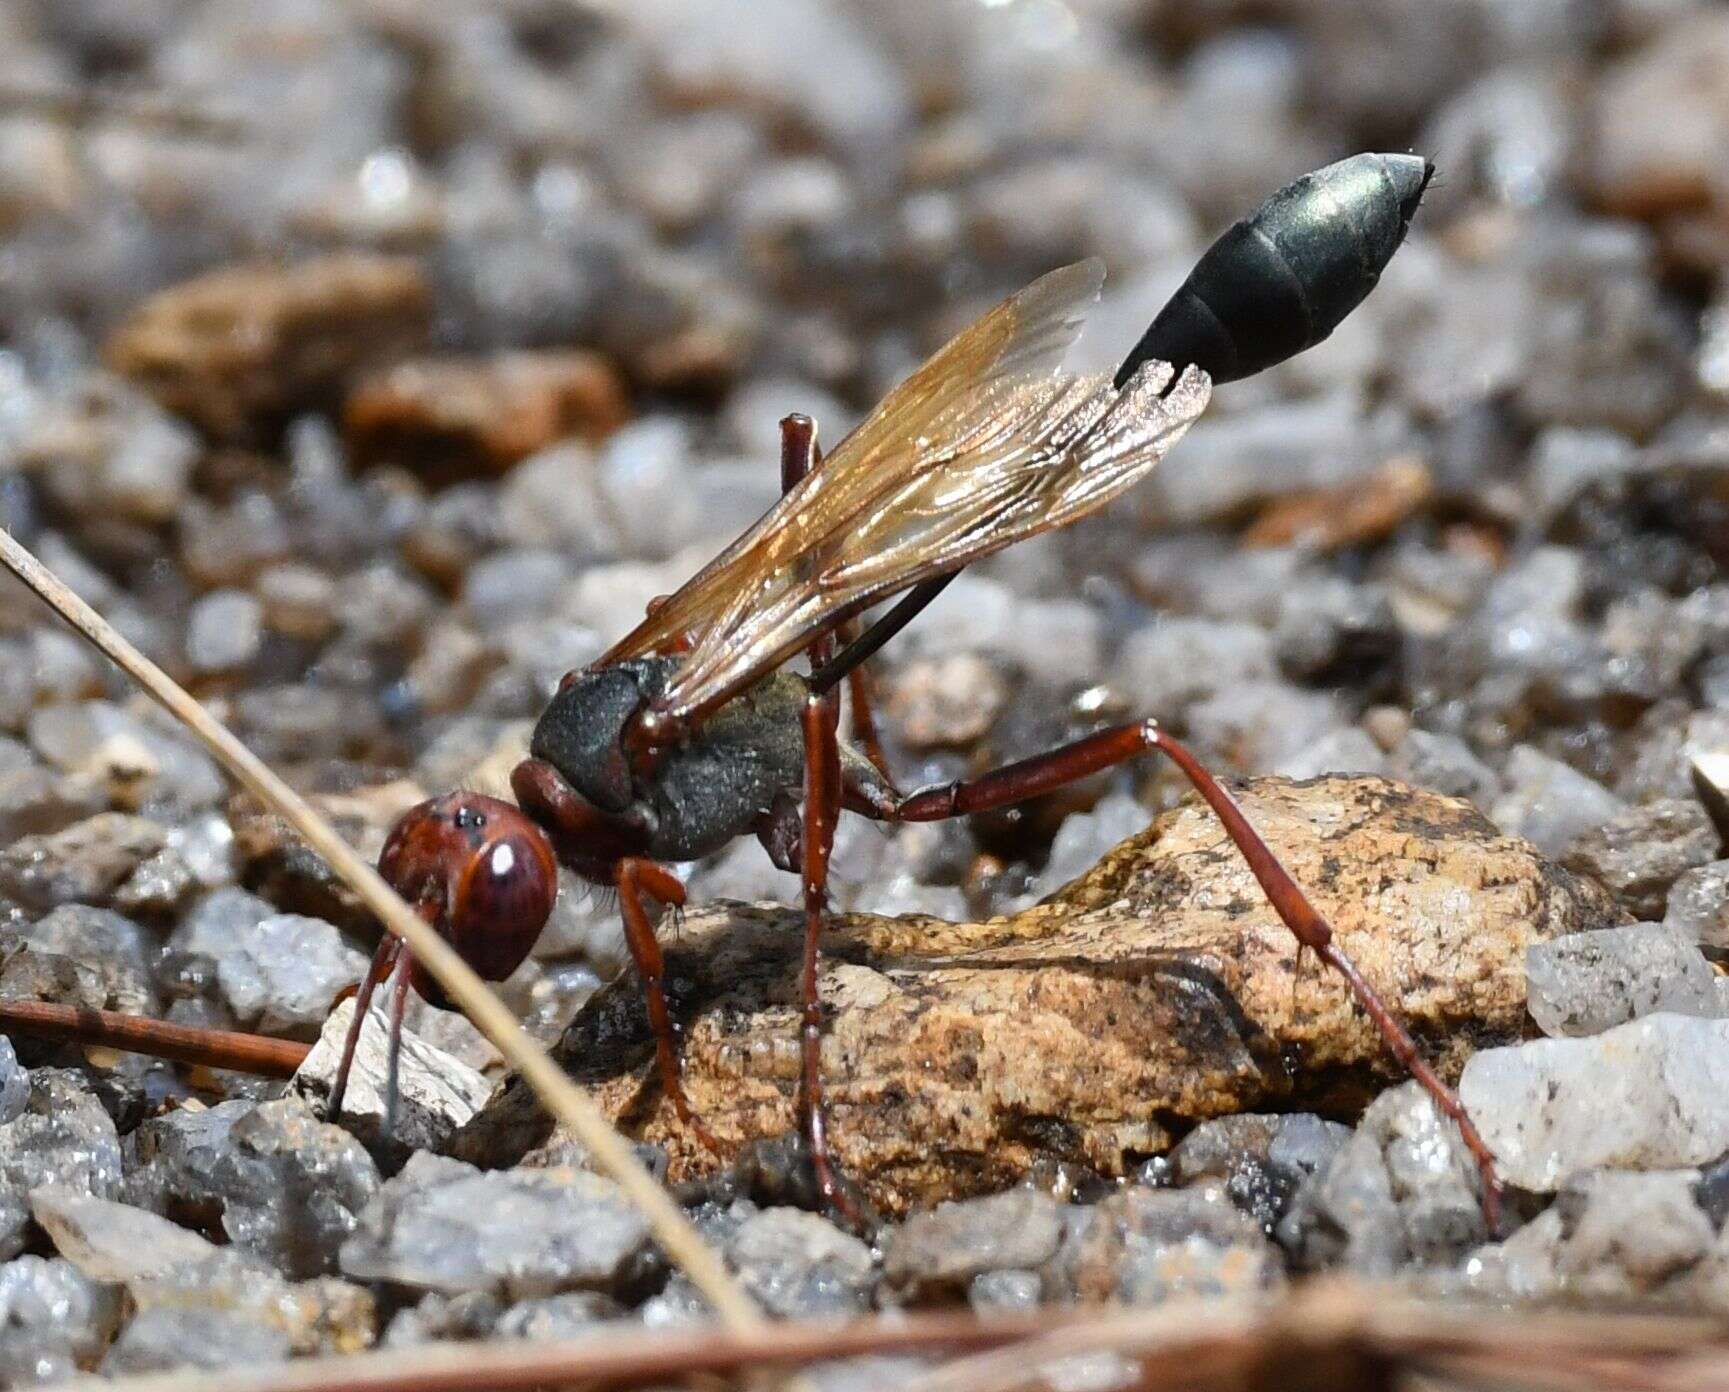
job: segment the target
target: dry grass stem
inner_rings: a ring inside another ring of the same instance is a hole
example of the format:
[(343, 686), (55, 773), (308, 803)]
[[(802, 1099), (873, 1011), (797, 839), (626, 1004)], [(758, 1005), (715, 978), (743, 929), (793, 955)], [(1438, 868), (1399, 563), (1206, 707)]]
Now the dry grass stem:
[(613, 1178), (642, 1210), (668, 1257), (687, 1274), (730, 1328), (742, 1331), (762, 1327), (763, 1317), (667, 1193), (638, 1161), (629, 1143), (613, 1129), (586, 1093), (572, 1082), (539, 1045), (522, 1030), (508, 1008), (454, 950), (398, 896), (316, 811), (196, 700), (139, 651), (7, 533), (0, 531), (0, 561), (92, 644), (189, 729), (238, 782), (278, 812), (356, 893), (387, 927), (410, 944), (418, 960), (534, 1090), (546, 1107), (588, 1150), (599, 1168)]
[(1057, 1359), (1114, 1353), (1132, 1365), (1143, 1392), (1304, 1392), (1325, 1387), (1387, 1385), (1531, 1392), (1697, 1392), (1729, 1386), (1729, 1328), (1717, 1319), (1590, 1312), (1519, 1311), (1421, 1300), (1384, 1287), (1318, 1281), (1266, 1306), (1180, 1300), (1155, 1310), (1059, 1308), (983, 1317), (969, 1311), (888, 1314), (843, 1324), (802, 1321), (738, 1332), (715, 1328), (614, 1330), (575, 1340), (541, 1343), (499, 1342), (376, 1351), (237, 1372), (173, 1373), (115, 1381), (114, 1392), (496, 1392), (549, 1386), (662, 1387), (730, 1376), (729, 1386), (753, 1375), (861, 1355), (921, 1352), (958, 1358), (920, 1378), (901, 1381), (898, 1392), (987, 1392), (1052, 1386), (1047, 1367)]

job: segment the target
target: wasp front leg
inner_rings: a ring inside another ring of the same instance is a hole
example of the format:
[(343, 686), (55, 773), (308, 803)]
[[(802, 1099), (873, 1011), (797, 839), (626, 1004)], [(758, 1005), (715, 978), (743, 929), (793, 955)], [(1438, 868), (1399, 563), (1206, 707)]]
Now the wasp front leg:
[(673, 909), (685, 904), (685, 886), (671, 871), (652, 860), (632, 857), (620, 861), (615, 882), (628, 945), (642, 985), (651, 1026), (655, 1039), (657, 1066), (663, 1091), (680, 1119), (712, 1153), (723, 1154), (723, 1148), (692, 1108), (683, 1088), (679, 1030), (669, 1009), (664, 982), (664, 955), (643, 902), (645, 895)]
[(708, 1149), (723, 1156), (726, 1152), (689, 1103), (683, 1087), (679, 1033), (664, 988), (664, 957), (645, 901), (651, 899), (674, 909), (685, 904), (685, 886), (667, 867), (634, 852), (629, 836), (574, 794), (552, 766), (533, 758), (522, 761), (512, 773), (512, 787), (520, 805), (549, 833), (559, 859), (584, 879), (617, 889), (628, 949), (644, 992), (662, 1090), (678, 1116)]

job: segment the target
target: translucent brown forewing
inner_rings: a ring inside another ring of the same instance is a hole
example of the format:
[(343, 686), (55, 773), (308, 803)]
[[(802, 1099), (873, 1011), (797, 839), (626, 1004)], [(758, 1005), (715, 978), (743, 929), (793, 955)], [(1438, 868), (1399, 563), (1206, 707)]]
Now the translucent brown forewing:
[(1106, 375), (1076, 376), (1055, 371), (1104, 279), (1100, 262), (1089, 260), (1048, 273), (961, 332), (902, 383), (793, 490), (601, 660), (607, 662), (673, 649), (686, 634), (694, 641), (654, 709), (677, 722), (724, 700), (807, 645), (836, 619), (1038, 532), (1066, 524), (1110, 500), (1152, 469), (1204, 408), (1211, 389), (1205, 374), (1191, 368), (1166, 396), (1172, 370), (1150, 362), (1118, 393)]

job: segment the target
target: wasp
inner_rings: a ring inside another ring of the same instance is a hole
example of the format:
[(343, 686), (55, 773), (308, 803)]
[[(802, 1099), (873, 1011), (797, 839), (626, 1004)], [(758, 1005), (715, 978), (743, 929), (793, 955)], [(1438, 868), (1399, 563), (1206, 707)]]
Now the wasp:
[[(1306, 175), (1277, 193), (1213, 244), (1114, 375), (1070, 375), (1059, 366), (1104, 278), (1096, 259), (1054, 270), (998, 305), (938, 350), (825, 456), (810, 418), (794, 414), (782, 421), (781, 498), (766, 514), (594, 663), (563, 678), (510, 781), (518, 805), (460, 792), (411, 808), (392, 832), (379, 868), (485, 977), (504, 978), (530, 951), (552, 905), (558, 863), (616, 894), (656, 1042), (658, 1080), (683, 1123), (720, 1150), (686, 1099), (651, 907), (680, 908), (686, 891), (671, 867), (755, 834), (776, 866), (801, 876), (803, 904), (799, 1120), (819, 1189), (831, 1207), (851, 1211), (826, 1138), (819, 1050), (823, 1022), (817, 980), (831, 846), (843, 811), (892, 825), (964, 816), (1027, 800), (1146, 752), (1170, 757), (1214, 811), (1296, 941), (1341, 972), (1396, 1054), (1460, 1123), (1484, 1170), (1486, 1204), (1497, 1193), (1491, 1158), (1452, 1095), (1332, 937), (1331, 929), (1221, 784), (1151, 717), (1119, 726), (971, 779), (905, 792), (895, 782), (876, 735), (863, 664), (970, 562), (1093, 513), (1153, 470), (1207, 406), (1212, 386), (1262, 371), (1325, 339), (1368, 294), (1403, 240), (1434, 169), (1416, 155), (1362, 154)], [(331, 1107), (338, 1109), (353, 1043), (372, 988), (389, 975), (396, 1022), (414, 973), (408, 948), (387, 938), (367, 975)], [(851, 693), (849, 730), (840, 732), (841, 685)], [(900, 600), (861, 630), (866, 614), (897, 595)]]

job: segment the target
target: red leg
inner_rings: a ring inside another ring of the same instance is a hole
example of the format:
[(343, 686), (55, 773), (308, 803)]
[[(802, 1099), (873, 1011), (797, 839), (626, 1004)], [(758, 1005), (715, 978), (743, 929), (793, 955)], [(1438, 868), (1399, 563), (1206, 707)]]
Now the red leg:
[(393, 968), (402, 940), (388, 932), (380, 941), (356, 992), (354, 1015), (346, 1036), (342, 1053), (327, 1105), (327, 1118), (333, 1122), (340, 1122), (342, 1106), (355, 1054), (374, 990)]
[(802, 1075), (800, 1097), (800, 1117), (818, 1187), (826, 1203), (856, 1221), (859, 1215), (842, 1187), (828, 1148), (822, 1087), (820, 1050), (823, 1018), (819, 990), (819, 943), (824, 921), (829, 860), (840, 806), (841, 787), (838, 736), (839, 701), (836, 692), (809, 695), (803, 715), (805, 778), (801, 840), (805, 926), (800, 987)]
[[(795, 413), (781, 419), (781, 483), (783, 496), (820, 465), (821, 455), (816, 439), (816, 425), (810, 417)], [(862, 664), (848, 672), (851, 734), (880, 774), (892, 782), (873, 714), (873, 702)], [(857, 635), (859, 621), (851, 618), (837, 627), (835, 635), (841, 645), (849, 644)], [(833, 653), (832, 645), (825, 643), (822, 655), (812, 649), (813, 668)]]
[[(829, 1153), (821, 1078), (822, 1013), (819, 990), (820, 939), (825, 917), (828, 870), (842, 793), (838, 737), (839, 709), (838, 691), (809, 695), (803, 715), (805, 778), (800, 849), (806, 923), (801, 966), (801, 1079), (799, 1113), (817, 1183), (825, 1203), (856, 1222), (858, 1215), (842, 1185)], [(814, 421), (796, 413), (781, 420), (783, 495), (820, 465)], [(883, 770), (880, 748), (863, 685), (854, 685), (854, 727), (866, 732), (869, 757)], [(830, 633), (810, 647), (812, 670), (833, 656), (835, 635)]]
[[(894, 781), (882, 746), (874, 711), (875, 700), (869, 673), (862, 663), (849, 671), (846, 678), (849, 701), (849, 724), (851, 738), (885, 781), (892, 786)], [(857, 619), (849, 620), (837, 628), (837, 638), (842, 645), (849, 644), (858, 633)]]
[(817, 429), (813, 418), (799, 413), (791, 413), (780, 420), (781, 442), (781, 491), (784, 496), (820, 465), (821, 455), (817, 443)]
[(672, 1019), (664, 990), (664, 957), (641, 898), (646, 894), (665, 904), (679, 908), (685, 901), (684, 886), (671, 872), (647, 858), (629, 857), (619, 862), (616, 881), (628, 946), (642, 983), (656, 1045), (657, 1063), (663, 1090), (680, 1118), (707, 1148), (720, 1155), (722, 1147), (690, 1106), (682, 1086), (677, 1027)]
[(1498, 1230), (1502, 1187), (1491, 1154), (1454, 1092), (1423, 1060), (1414, 1041), (1345, 952), (1334, 943), (1332, 928), (1292, 878), (1225, 789), (1186, 748), (1149, 721), (1099, 732), (1053, 751), (998, 769), (977, 779), (916, 791), (887, 814), (893, 820), (928, 821), (986, 810), (1034, 797), (1151, 749), (1166, 755), (1177, 765), (1216, 814), (1283, 922), (1297, 939), (1340, 974), (1393, 1053), (1432, 1097), (1438, 1107), (1455, 1122), (1482, 1175), (1484, 1213), (1492, 1231)]

